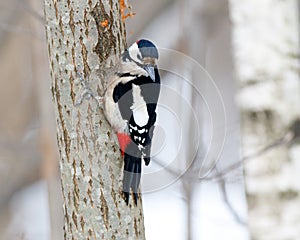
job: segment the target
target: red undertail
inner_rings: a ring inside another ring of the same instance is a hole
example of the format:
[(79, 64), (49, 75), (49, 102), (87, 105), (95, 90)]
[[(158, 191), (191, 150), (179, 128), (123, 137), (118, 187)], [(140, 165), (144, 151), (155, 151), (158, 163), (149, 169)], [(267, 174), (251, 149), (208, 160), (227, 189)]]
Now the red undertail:
[(117, 137), (118, 137), (119, 144), (121, 151), (123, 157), (124, 157), (124, 153), (126, 148), (130, 142), (131, 141), (130, 136), (124, 133), (117, 133)]

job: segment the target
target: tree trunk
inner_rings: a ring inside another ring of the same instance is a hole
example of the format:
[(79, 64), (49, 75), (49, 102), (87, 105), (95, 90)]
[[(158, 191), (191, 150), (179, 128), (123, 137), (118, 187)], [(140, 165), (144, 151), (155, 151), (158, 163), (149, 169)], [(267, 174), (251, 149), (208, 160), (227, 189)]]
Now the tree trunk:
[[(144, 239), (144, 228), (142, 206), (141, 199), (136, 207), (131, 201), (128, 207), (122, 197), (122, 159), (116, 142), (116, 138), (97, 103), (93, 98), (83, 100), (82, 104), (76, 107), (76, 101), (85, 90), (77, 77), (77, 73), (82, 74), (87, 81), (90, 88), (102, 96), (105, 85), (105, 77), (116, 62), (120, 53), (125, 48), (125, 31), (120, 12), (120, 5), (118, 0), (86, 1), (76, 0), (72, 1), (64, 0), (60, 1), (52, 0), (45, 0), (46, 29), (52, 81), (52, 92), (55, 109), (57, 126), (57, 137), (60, 156), (61, 179), (63, 192), (65, 223), (64, 227), (65, 239)], [(106, 60), (113, 55), (117, 56), (107, 61)]]
[[(242, 137), (243, 151), (246, 156), (259, 150), (284, 136), (288, 136), (289, 127), (299, 116), (300, 97), (299, 74), (299, 26), (296, 0), (289, 0), (285, 1), (275, 0), (262, 1), (256, 0), (241, 1), (237, 0), (231, 0), (231, 10), (234, 29), (234, 41), (237, 75), (240, 86), (238, 100), (240, 104), (242, 125)], [(285, 145), (274, 148), (266, 154), (260, 156), (245, 165), (246, 186), (249, 209), (249, 223), (251, 239), (300, 239), (300, 207), (299, 203), (300, 199), (299, 159), (300, 144), (294, 143), (289, 145)]]

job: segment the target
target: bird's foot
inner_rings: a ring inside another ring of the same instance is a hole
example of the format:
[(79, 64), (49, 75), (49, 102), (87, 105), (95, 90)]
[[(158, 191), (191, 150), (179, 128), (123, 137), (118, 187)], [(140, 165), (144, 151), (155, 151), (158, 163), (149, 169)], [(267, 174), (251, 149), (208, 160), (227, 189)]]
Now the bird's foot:
[(81, 74), (77, 72), (77, 75), (83, 88), (84, 88), (80, 94), (77, 98), (75, 104), (75, 106), (77, 106), (81, 105), (84, 99), (88, 99), (92, 98), (96, 100), (99, 107), (99, 108), (103, 108), (103, 97), (98, 95), (91, 90), (87, 82), (82, 76)]

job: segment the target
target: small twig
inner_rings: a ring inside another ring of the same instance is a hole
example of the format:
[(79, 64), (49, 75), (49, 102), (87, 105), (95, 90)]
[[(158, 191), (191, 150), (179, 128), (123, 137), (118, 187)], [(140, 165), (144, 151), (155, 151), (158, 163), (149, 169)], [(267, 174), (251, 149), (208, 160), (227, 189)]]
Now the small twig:
[(233, 207), (230, 202), (228, 198), (228, 194), (226, 190), (226, 186), (224, 178), (219, 181), (219, 185), (220, 189), (223, 199), (224, 202), (230, 212), (238, 223), (242, 225), (246, 225), (246, 224), (245, 220), (242, 219)]
[[(242, 157), (241, 160), (229, 166), (223, 170), (214, 175), (210, 177), (200, 178), (199, 181), (218, 180), (225, 178), (223, 177), (225, 176), (234, 170), (240, 167), (248, 161), (252, 159), (256, 158), (260, 156), (277, 147), (281, 146), (286, 145), (292, 142), (295, 138), (293, 133), (289, 132), (282, 137), (258, 151), (252, 154)], [(170, 173), (171, 175), (176, 176), (180, 175), (178, 172), (166, 167), (166, 171)], [(161, 167), (165, 166), (159, 162), (156, 158), (153, 158), (153, 161)], [(185, 175), (186, 172), (182, 174), (181, 175)], [(216, 168), (216, 165), (213, 167)]]
[(217, 180), (224, 177), (226, 175), (232, 171), (240, 167), (248, 161), (252, 159), (256, 158), (260, 156), (277, 147), (285, 145), (291, 143), (294, 139), (294, 134), (293, 134), (290, 132), (289, 132), (282, 137), (258, 151), (254, 153), (247, 156), (241, 157), (243, 158), (239, 161), (229, 166), (220, 172), (210, 177), (207, 177), (200, 180)]

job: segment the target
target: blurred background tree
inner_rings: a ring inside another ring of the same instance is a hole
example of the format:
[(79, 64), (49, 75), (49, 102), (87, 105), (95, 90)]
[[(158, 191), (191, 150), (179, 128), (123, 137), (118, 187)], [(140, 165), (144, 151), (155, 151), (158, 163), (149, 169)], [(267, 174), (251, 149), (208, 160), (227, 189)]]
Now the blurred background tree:
[(298, 239), (300, 235), (300, 208), (299, 204), (300, 198), (300, 180), (299, 175), (300, 167), (299, 163), (300, 149), (299, 141), (294, 141), (297, 133), (290, 128), (294, 125), (299, 125), (300, 108), (299, 55), (300, 51), (299, 38), (299, 1), (278, 1), (274, 0), (256, 1), (239, 1), (231, 0), (233, 27), (233, 39), (236, 73), (239, 84), (237, 99), (240, 107), (242, 128), (242, 147), (244, 155), (253, 154), (267, 145), (275, 143), (272, 150), (258, 156), (252, 161), (245, 165), (246, 188), (249, 213), (249, 226), (252, 239)]

